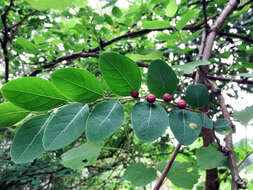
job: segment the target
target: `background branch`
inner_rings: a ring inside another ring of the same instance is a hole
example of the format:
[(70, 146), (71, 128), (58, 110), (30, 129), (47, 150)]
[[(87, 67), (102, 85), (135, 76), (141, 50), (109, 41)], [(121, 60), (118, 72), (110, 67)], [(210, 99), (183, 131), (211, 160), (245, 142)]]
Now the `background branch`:
[(181, 148), (181, 144), (178, 144), (175, 148), (171, 156), (171, 157), (167, 163), (162, 173), (162, 174), (157, 181), (157, 182), (153, 190), (159, 190), (162, 184), (170, 169), (177, 155), (180, 148)]

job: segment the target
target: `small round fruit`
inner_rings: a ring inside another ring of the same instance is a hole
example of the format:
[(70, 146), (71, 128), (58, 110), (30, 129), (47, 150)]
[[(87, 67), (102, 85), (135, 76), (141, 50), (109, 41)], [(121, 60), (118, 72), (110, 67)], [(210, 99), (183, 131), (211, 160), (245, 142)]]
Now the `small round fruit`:
[(166, 102), (170, 102), (172, 100), (172, 96), (170, 94), (166, 93), (163, 95), (163, 100)]
[(138, 98), (139, 96), (139, 92), (136, 90), (132, 90), (131, 92), (131, 96), (134, 98)]
[(156, 98), (156, 96), (152, 94), (148, 94), (146, 97), (146, 100), (150, 103), (151, 103), (155, 102)]
[(186, 101), (184, 100), (180, 100), (177, 102), (177, 106), (182, 109), (184, 109), (186, 106)]

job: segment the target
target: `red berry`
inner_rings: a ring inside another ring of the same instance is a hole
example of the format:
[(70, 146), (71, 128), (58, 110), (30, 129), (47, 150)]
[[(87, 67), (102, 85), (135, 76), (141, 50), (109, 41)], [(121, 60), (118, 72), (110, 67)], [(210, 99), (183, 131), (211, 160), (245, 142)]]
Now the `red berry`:
[(172, 96), (170, 94), (166, 93), (163, 95), (163, 100), (166, 102), (170, 102), (172, 100)]
[(136, 90), (132, 90), (131, 92), (131, 96), (134, 98), (138, 98), (139, 96), (139, 92)]
[(152, 94), (148, 94), (146, 97), (146, 100), (150, 103), (151, 103), (155, 102), (156, 98), (156, 96)]
[(186, 107), (186, 101), (184, 100), (180, 100), (177, 102), (177, 106), (182, 109)]

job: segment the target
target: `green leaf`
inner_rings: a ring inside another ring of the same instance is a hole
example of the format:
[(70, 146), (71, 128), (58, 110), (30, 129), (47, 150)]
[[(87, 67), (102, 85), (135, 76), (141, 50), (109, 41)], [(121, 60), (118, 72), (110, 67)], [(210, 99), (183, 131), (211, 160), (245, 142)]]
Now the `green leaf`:
[(123, 176), (124, 179), (129, 181), (131, 182), (133, 186), (144, 186), (150, 183), (156, 179), (156, 170), (152, 168), (147, 168), (143, 163), (139, 162), (140, 163), (133, 163), (131, 164), (127, 167), (125, 172)]
[(211, 119), (206, 115), (202, 113), (199, 113), (199, 115), (201, 119), (202, 123), (202, 127), (208, 128), (211, 129), (213, 128), (213, 123)]
[(13, 104), (23, 108), (26, 109), (33, 111), (40, 111), (49, 110), (64, 104), (66, 102), (66, 98), (59, 93), (52, 83), (44, 79), (39, 78), (35, 77), (24, 77), (26, 78), (21, 78), (13, 80), (9, 82), (2, 87), (2, 93), (3, 97), (13, 103)]
[(109, 15), (105, 14), (104, 13), (104, 18), (105, 20), (108, 24), (113, 25), (113, 21), (111, 17)]
[[(185, 145), (189, 145), (193, 143), (198, 137), (201, 131), (202, 125), (202, 121), (198, 114), (187, 110), (181, 109), (183, 110), (175, 110), (170, 113), (169, 117), (169, 121), (170, 127), (175, 137), (179, 142), (181, 144)], [(192, 123), (196, 127), (192, 128), (191, 127)]]
[(96, 106), (90, 114), (87, 121), (86, 130), (86, 135), (89, 141), (95, 142), (98, 141), (102, 141), (113, 134), (115, 132), (119, 129), (124, 120), (124, 111), (122, 106), (119, 102), (115, 101), (106, 101), (108, 102), (103, 102), (96, 105)]
[(131, 114), (131, 119), (133, 127), (134, 132), (137, 137), (144, 142), (151, 142), (163, 135), (168, 126), (169, 121), (168, 120), (168, 116), (165, 110), (158, 104), (151, 104), (147, 102), (140, 102), (136, 104), (135, 105)]
[(157, 35), (157, 39), (160, 40), (165, 40), (168, 42), (166, 43), (171, 42), (171, 43), (173, 42), (175, 43), (179, 41), (182, 41), (187, 33), (188, 33), (187, 31), (184, 31), (180, 32), (176, 32), (169, 34), (167, 34), (163, 32)]
[(207, 104), (208, 100), (209, 100), (209, 96), (208, 89), (202, 84), (192, 84), (188, 86), (186, 92), (186, 96), (185, 98), (187, 102), (191, 107), (196, 108), (200, 108)]
[(142, 23), (142, 28), (145, 29), (154, 29), (167, 28), (171, 27), (171, 25), (169, 21), (163, 21), (157, 20), (155, 21), (147, 21)]
[(138, 54), (127, 54), (126, 56), (135, 61), (142, 61), (155, 60), (161, 58), (163, 56), (163, 52), (161, 51), (157, 51), (153, 52), (149, 54), (144, 55)]
[(44, 149), (42, 145), (42, 138), (44, 130), (51, 118), (49, 115), (39, 115), (41, 116), (36, 116), (29, 120), (24, 123), (20, 128), (15, 135), (11, 148), (11, 156), (12, 160), (16, 163), (26, 163), (36, 158), (41, 155), (44, 151)]
[(239, 74), (233, 77), (241, 76), (242, 77), (248, 78), (252, 78), (253, 77), (253, 73), (241, 73)]
[(175, 0), (169, 0), (169, 2), (166, 9), (166, 15), (169, 17), (174, 17), (175, 13), (176, 14), (178, 7), (177, 2), (176, 4)]
[(199, 30), (195, 32), (191, 35), (187, 36), (183, 41), (183, 42), (188, 43), (186, 42), (191, 41), (196, 38), (201, 34), (202, 30), (201, 28), (200, 30)]
[(64, 147), (75, 141), (85, 130), (85, 126), (88, 115), (89, 110), (88, 105), (76, 104), (72, 104), (65, 106), (62, 108), (54, 115), (52, 119), (47, 126), (44, 133), (43, 140), (43, 145), (46, 151), (47, 150), (56, 150)]
[[(195, 184), (197, 183), (200, 176), (199, 177), (198, 171), (196, 167), (193, 167), (192, 163), (188, 162), (174, 162), (172, 166), (167, 175), (167, 177), (172, 183), (178, 187), (188, 189), (192, 189)], [(160, 172), (162, 172), (166, 165), (166, 163), (165, 162), (161, 162), (157, 167)]]
[(176, 29), (179, 30), (183, 29), (186, 24), (191, 20), (192, 20), (192, 19), (197, 17), (199, 13), (199, 10), (195, 9), (189, 9), (186, 13), (182, 15), (180, 20), (178, 21), (176, 25)]
[(38, 51), (35, 45), (36, 44), (34, 44), (30, 41), (24, 38), (17, 38), (15, 42), (14, 43), (19, 45), (19, 46), (23, 47), (25, 52), (30, 53), (38, 53)]
[(0, 104), (0, 113), (1, 117), (0, 122), (0, 127), (4, 127), (11, 126), (15, 124), (25, 118), (30, 112), (31, 111), (26, 110), (16, 106), (9, 102), (5, 102), (5, 103)]
[(112, 15), (118, 18), (120, 18), (122, 15), (122, 13), (120, 9), (116, 6), (115, 5), (112, 9)]
[(195, 68), (202, 65), (208, 65), (211, 63), (208, 61), (197, 61), (193, 62), (187, 63), (183, 65), (178, 65), (172, 67), (177, 68), (178, 68), (185, 74), (189, 74), (193, 72), (194, 72)]
[(197, 163), (199, 168), (202, 169), (207, 170), (205, 169), (210, 169), (220, 167), (229, 165), (228, 164), (227, 156), (226, 158), (223, 154), (224, 153), (219, 152), (213, 145), (209, 145), (208, 147), (202, 147), (198, 150), (196, 155), (197, 157)]
[(223, 135), (227, 135), (228, 134), (232, 131), (231, 126), (231, 122), (228, 120), (222, 119), (221, 118), (217, 119), (214, 123), (214, 130), (219, 133)]
[(65, 68), (56, 71), (51, 74), (51, 78), (53, 83), (58, 90), (65, 96), (69, 98), (70, 100), (83, 103), (89, 103), (94, 101), (103, 96), (103, 91), (102, 86), (96, 77), (92, 75), (92, 74), (85, 70), (74, 68)]
[(61, 163), (62, 164), (66, 167), (76, 170), (81, 169), (85, 166), (93, 164), (96, 160), (101, 150), (101, 146), (100, 144), (96, 144), (89, 142), (86, 143), (77, 148), (73, 148), (61, 155), (62, 160)]
[(108, 85), (112, 91), (112, 92), (121, 96), (129, 96), (132, 90), (139, 90), (141, 85), (141, 76), (140, 71), (135, 62), (128, 58), (128, 57), (121, 55), (117, 53), (112, 52), (110, 53), (103, 53), (100, 57), (99, 62), (102, 75)]
[(71, 5), (72, 1), (73, 0), (30, 0), (28, 1), (34, 9), (40, 10), (44, 10), (52, 8), (53, 9), (60, 9), (60, 10), (65, 8)]
[(246, 107), (244, 110), (240, 111), (235, 111), (232, 115), (235, 119), (239, 120), (243, 125), (247, 126), (249, 122), (253, 119), (253, 106), (249, 106), (251, 107)]
[(154, 93), (157, 97), (162, 98), (164, 93), (168, 93), (173, 94), (177, 86), (178, 82), (176, 75), (170, 66), (163, 61), (161, 60), (156, 60), (150, 63), (148, 70), (147, 83), (149, 91), (152, 93)]

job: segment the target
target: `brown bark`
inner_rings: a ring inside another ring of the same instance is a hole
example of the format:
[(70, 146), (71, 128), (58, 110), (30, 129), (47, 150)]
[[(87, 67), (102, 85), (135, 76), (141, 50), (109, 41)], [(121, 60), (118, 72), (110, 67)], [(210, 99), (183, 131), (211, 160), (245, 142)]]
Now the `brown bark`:
[[(237, 6), (239, 2), (236, 0), (230, 0), (227, 5), (214, 23), (209, 30), (204, 30), (202, 42), (200, 47), (199, 58), (201, 55), (201, 60), (205, 60), (209, 61), (214, 41), (218, 32), (218, 31), (228, 16)], [(230, 133), (226, 138), (226, 148), (228, 152), (228, 156), (230, 167), (232, 178), (232, 190), (237, 190), (244, 187), (245, 185), (241, 179), (238, 173), (238, 169), (235, 161), (233, 152), (232, 133)], [(217, 168), (215, 168), (210, 170), (206, 170), (206, 175), (205, 190), (219, 190), (219, 180), (218, 175)], [(209, 66), (200, 66), (197, 71), (195, 79), (195, 83), (202, 83), (207, 85), (207, 75), (209, 70)], [(204, 146), (208, 146), (210, 144), (215, 141), (215, 138), (212, 130), (202, 129), (202, 135), (204, 142)], [(223, 95), (222, 97), (221, 93), (219, 89), (217, 92), (217, 97), (221, 107), (223, 116), (225, 119), (229, 119), (229, 114), (225, 105)], [(208, 111), (207, 105), (202, 111)]]

